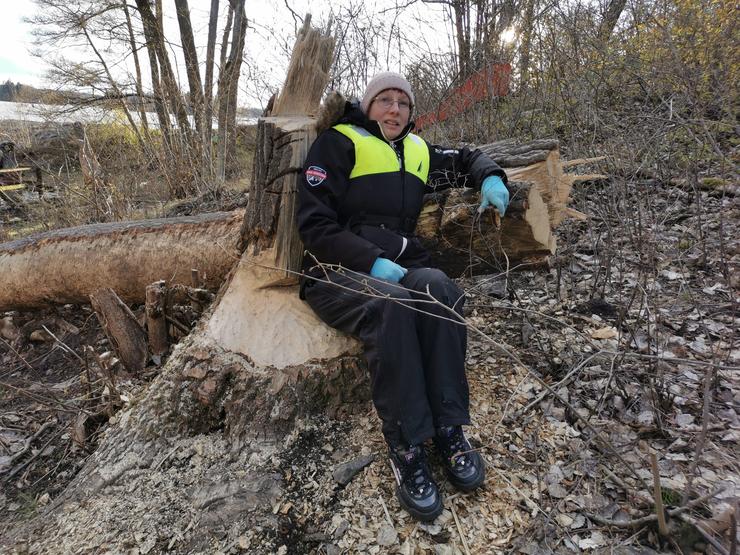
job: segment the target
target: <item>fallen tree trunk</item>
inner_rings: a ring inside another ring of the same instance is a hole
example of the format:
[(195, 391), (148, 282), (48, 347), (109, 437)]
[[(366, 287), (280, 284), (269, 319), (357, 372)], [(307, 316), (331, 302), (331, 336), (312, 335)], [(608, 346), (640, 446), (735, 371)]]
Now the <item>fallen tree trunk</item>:
[(196, 217), (184, 217), (133, 222), (98, 224), (46, 232), (0, 245), (0, 267), (2, 271), (2, 286), (0, 290), (0, 311), (34, 308), (51, 304), (86, 303), (91, 292), (109, 286), (127, 303), (143, 303), (146, 286), (163, 278), (171, 283), (191, 283), (191, 269), (198, 268), (207, 288), (218, 288), (238, 257), (237, 244), (243, 211), (207, 214)]

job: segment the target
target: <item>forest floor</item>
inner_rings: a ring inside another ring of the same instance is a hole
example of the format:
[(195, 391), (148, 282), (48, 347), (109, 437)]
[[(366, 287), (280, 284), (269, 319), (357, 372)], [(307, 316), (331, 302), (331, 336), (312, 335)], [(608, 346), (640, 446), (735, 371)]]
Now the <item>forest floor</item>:
[[(102, 433), (157, 379), (155, 367), (139, 377), (120, 373), (110, 361), (110, 347), (91, 308), (67, 306), (49, 311), (0, 314), (0, 519), (7, 525), (0, 534), (0, 551), (15, 553), (437, 553), (613, 553), (617, 554), (690, 553), (730, 553), (737, 530), (735, 517), (740, 491), (738, 440), (740, 436), (740, 343), (737, 336), (740, 251), (740, 198), (692, 185), (616, 180), (577, 185), (571, 206), (591, 216), (588, 221), (565, 221), (558, 230), (559, 252), (550, 271), (505, 273), (505, 267), (458, 280), (468, 294), (469, 347), (467, 360), (473, 422), (467, 433), (487, 462), (487, 485), (472, 495), (453, 492), (435, 465), (447, 508), (433, 524), (416, 524), (398, 505), (377, 418), (369, 401), (341, 419), (322, 415), (299, 420), (286, 436), (248, 448), (231, 444), (221, 431), (179, 438), (154, 464), (131, 471), (124, 482), (89, 499), (49, 509), (95, 448)], [(262, 526), (247, 525), (244, 516), (265, 500), (251, 476), (273, 476), (280, 487), (268, 495), (274, 519)], [(656, 490), (669, 513), (667, 533), (661, 534), (657, 524)]]

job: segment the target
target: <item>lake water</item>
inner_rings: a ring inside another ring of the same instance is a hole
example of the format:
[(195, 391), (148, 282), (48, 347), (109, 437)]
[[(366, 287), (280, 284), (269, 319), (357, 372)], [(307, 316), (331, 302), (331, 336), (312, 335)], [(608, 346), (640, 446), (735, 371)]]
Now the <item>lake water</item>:
[[(2, 121), (13, 120), (36, 122), (72, 123), (76, 122), (87, 123), (119, 123), (123, 125), (128, 125), (128, 121), (124, 113), (120, 110), (105, 109), (94, 107), (83, 107), (68, 105), (51, 105), (10, 102), (0, 102), (0, 132), (2, 128)], [(237, 123), (241, 125), (253, 125), (257, 124), (257, 118), (237, 118)], [(156, 114), (150, 112), (147, 118), (151, 127), (158, 128)], [(138, 113), (132, 111), (132, 116), (136, 124), (140, 123)], [(214, 121), (214, 128), (218, 127)]]

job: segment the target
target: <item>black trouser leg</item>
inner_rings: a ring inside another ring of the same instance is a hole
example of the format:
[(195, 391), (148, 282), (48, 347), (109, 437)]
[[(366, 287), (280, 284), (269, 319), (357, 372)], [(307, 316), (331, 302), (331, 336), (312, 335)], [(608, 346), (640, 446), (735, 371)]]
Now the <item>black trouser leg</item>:
[(427, 269), (411, 270), (402, 283), (403, 287), (348, 271), (346, 275), (329, 272), (332, 283), (315, 282), (305, 290), (306, 300), (321, 319), (331, 326), (358, 337), (363, 342), (370, 372), (374, 405), (383, 423), (383, 435), (392, 446), (403, 443), (418, 444), (433, 436), (435, 426), (469, 423), (467, 386), (464, 371), (465, 341), (465, 327), (420, 313), (410, 307), (451, 318), (452, 314), (440, 307), (418, 301), (426, 295), (407, 292), (404, 288), (425, 291), (428, 283), (433, 296), (449, 306), (462, 302), (460, 290), (440, 271)]
[[(445, 273), (437, 269), (422, 268), (410, 270), (401, 283), (408, 288), (420, 293), (413, 296), (418, 299), (416, 307), (435, 316), (420, 314), (417, 319), (417, 330), (425, 373), (427, 397), (433, 414), (435, 427), (469, 424), (469, 390), (465, 370), (465, 362), (467, 339), (466, 327), (462, 323), (464, 293)], [(431, 303), (427, 292), (427, 286), (431, 296), (445, 306)], [(454, 312), (447, 309), (452, 308)]]

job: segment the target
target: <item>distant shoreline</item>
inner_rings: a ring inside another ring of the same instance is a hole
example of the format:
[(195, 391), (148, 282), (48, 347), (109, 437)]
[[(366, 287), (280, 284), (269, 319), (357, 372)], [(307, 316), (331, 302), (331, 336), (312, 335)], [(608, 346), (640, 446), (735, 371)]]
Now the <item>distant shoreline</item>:
[[(81, 107), (74, 105), (60, 105), (6, 101), (0, 101), (0, 122), (29, 123), (43, 123), (72, 124), (78, 122), (89, 124), (117, 124), (129, 126), (129, 122), (121, 110), (89, 106)], [(256, 125), (258, 117), (237, 117), (237, 125)], [(150, 127), (158, 129), (157, 115), (153, 112), (147, 112)], [(136, 124), (140, 125), (139, 113), (132, 109), (131, 114)], [(215, 120), (213, 127), (218, 128)], [(173, 124), (176, 123), (173, 115)], [(188, 117), (193, 123), (192, 117)]]

